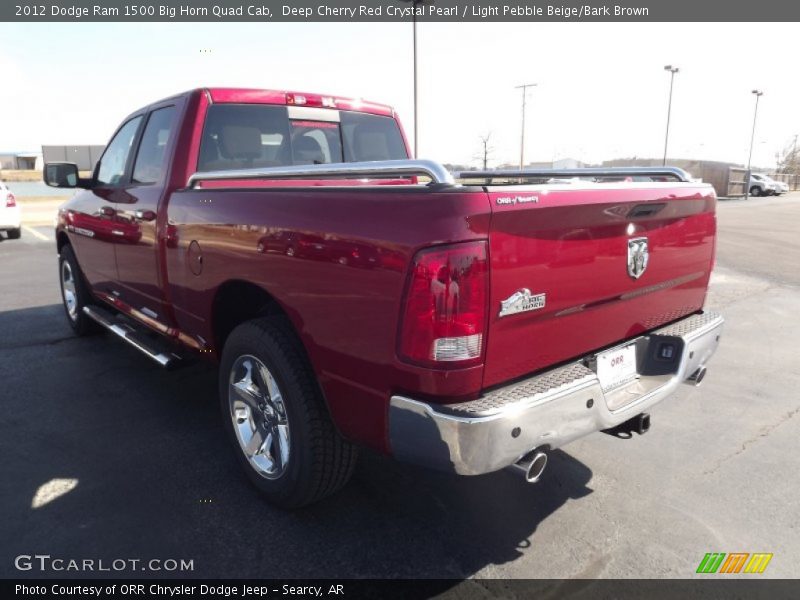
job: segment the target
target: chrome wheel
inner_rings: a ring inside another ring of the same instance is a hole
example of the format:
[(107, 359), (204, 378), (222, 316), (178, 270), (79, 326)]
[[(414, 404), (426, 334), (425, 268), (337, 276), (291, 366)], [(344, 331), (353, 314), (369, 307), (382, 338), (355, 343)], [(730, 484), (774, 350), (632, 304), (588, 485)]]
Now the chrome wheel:
[(290, 456), (290, 437), (289, 424), (281, 391), (278, 386), (277, 382), (263, 362), (251, 355), (244, 355), (237, 358), (231, 368), (228, 383), (228, 402), (234, 430), (241, 449), (253, 469), (260, 475), (268, 479), (277, 479), (285, 472)]
[(65, 306), (68, 316), (72, 321), (76, 321), (78, 316), (78, 305), (75, 278), (75, 276), (69, 263), (65, 259), (61, 266), (61, 284)]

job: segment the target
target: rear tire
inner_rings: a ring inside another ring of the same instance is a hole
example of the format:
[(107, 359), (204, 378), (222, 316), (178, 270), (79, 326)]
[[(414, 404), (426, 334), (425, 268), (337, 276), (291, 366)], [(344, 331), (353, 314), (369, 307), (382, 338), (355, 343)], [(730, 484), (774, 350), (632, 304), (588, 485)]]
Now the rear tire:
[(7, 233), (8, 239), (20, 239), (21, 237), (21, 231), (22, 233), (21, 226), (20, 228), (12, 229), (8, 230)]
[(62, 248), (59, 257), (59, 278), (62, 300), (68, 322), (76, 335), (81, 336), (99, 332), (101, 327), (82, 311), (85, 306), (92, 304), (92, 297), (81, 271), (71, 246), (67, 245)]
[(303, 349), (287, 320), (281, 317), (265, 317), (241, 324), (229, 335), (223, 350), (219, 374), (219, 390), (224, 426), (233, 444), (237, 458), (250, 480), (271, 504), (284, 508), (298, 508), (318, 501), (334, 493), (346, 484), (352, 474), (357, 458), (356, 448), (340, 436), (330, 418), (316, 378)]
[(762, 195), (761, 193), (761, 189), (757, 186), (753, 186), (750, 190), (750, 195), (753, 196), (758, 197)]

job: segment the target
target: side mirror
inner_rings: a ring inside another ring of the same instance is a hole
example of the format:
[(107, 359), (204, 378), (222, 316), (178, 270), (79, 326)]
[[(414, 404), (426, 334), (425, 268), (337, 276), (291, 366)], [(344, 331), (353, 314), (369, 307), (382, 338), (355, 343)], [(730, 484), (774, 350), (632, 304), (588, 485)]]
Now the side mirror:
[(77, 165), (74, 163), (61, 162), (63, 163), (46, 163), (44, 167), (44, 182), (49, 186), (59, 188), (74, 188), (79, 186), (79, 174)]

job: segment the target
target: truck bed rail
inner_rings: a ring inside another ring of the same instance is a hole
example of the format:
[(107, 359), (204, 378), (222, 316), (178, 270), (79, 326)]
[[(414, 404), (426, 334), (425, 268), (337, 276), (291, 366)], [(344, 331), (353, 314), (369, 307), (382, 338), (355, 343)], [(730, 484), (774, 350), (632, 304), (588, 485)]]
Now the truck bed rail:
[(566, 178), (592, 178), (597, 179), (627, 177), (669, 177), (680, 182), (690, 182), (690, 176), (683, 170), (676, 167), (613, 167), (609, 168), (545, 169), (514, 169), (471, 171), (463, 171), (453, 174), (458, 179), (543, 179)]
[(285, 166), (216, 171), (196, 172), (189, 177), (187, 187), (193, 187), (200, 181), (213, 181), (259, 179), (307, 179), (346, 178), (357, 179), (375, 177), (383, 177), (428, 176), (433, 183), (451, 185), (455, 183), (452, 175), (445, 167), (435, 161), (425, 160), (387, 160), (378, 161)]

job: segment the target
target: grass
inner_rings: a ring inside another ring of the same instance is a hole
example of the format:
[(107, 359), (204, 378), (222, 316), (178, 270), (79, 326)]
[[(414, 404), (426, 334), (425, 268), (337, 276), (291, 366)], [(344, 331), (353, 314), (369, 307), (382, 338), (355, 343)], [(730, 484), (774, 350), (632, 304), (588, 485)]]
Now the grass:
[(0, 171), (0, 180), (8, 182), (33, 182), (42, 180), (42, 173), (38, 170), (18, 170), (4, 169)]
[[(42, 182), (42, 172), (39, 170), (24, 170), (2, 169), (0, 172), (0, 180), (8, 182)], [(92, 171), (80, 171), (78, 175), (82, 178), (88, 178), (92, 176)]]

